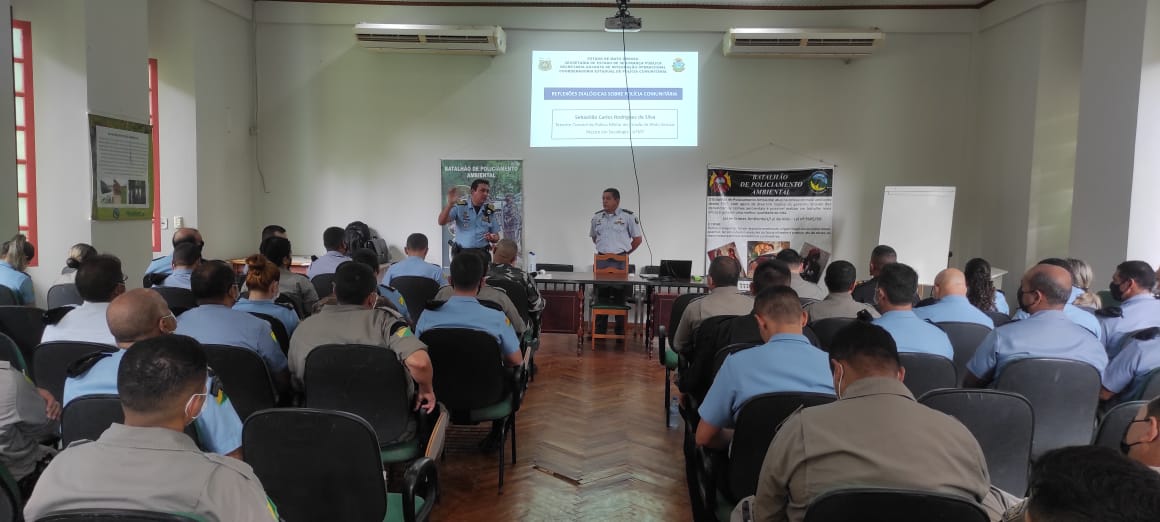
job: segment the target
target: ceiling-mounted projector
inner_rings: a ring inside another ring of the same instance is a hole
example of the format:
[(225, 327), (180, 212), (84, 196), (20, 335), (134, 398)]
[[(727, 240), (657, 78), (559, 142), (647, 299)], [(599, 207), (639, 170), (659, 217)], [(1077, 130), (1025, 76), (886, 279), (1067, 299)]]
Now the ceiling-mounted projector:
[(615, 15), (605, 19), (604, 29), (608, 32), (639, 32), (642, 28), (642, 22), (641, 18), (632, 16), (628, 10), (628, 0), (617, 0), (618, 11)]

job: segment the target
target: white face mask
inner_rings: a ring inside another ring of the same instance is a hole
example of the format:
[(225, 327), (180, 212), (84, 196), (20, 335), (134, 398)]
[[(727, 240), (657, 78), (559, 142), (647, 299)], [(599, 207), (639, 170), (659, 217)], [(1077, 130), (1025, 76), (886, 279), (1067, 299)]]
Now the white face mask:
[(204, 411), (206, 403), (208, 400), (208, 390), (207, 392), (195, 394), (192, 394), (185, 406), (185, 410), (188, 415), (190, 407), (194, 400), (196, 398), (200, 396), (204, 399), (202, 402), (200, 407), (196, 414), (192, 415), (192, 420), (197, 420)]
[(844, 367), (839, 363), (838, 368), (841, 372), (838, 377), (838, 382), (835, 388), (835, 393), (837, 400), (842, 400), (842, 387), (844, 376)]

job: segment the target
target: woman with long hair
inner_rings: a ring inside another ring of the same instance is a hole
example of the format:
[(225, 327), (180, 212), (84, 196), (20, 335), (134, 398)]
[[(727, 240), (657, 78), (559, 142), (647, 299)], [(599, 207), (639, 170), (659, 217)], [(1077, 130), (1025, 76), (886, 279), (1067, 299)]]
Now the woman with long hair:
[(991, 276), (991, 265), (983, 258), (974, 258), (968, 261), (964, 269), (968, 289), (967, 298), (970, 303), (984, 312), (996, 312), (1009, 315), (1010, 311), (1003, 292), (995, 288)]
[(1090, 286), (1094, 276), (1092, 268), (1085, 261), (1074, 258), (1066, 258), (1071, 273), (1073, 286), (1083, 291), (1071, 302), (1076, 306), (1082, 307), (1094, 310), (1099, 310), (1102, 306), (1100, 297), (1096, 294), (1090, 291)]
[(275, 302), (279, 292), (280, 271), (277, 266), (270, 262), (262, 254), (255, 254), (246, 258), (247, 271), (246, 276), (246, 285), (249, 293), (248, 297), (239, 299), (232, 308), (236, 310), (266, 314), (278, 319), (284, 326), (288, 334), (292, 334), (299, 323), (299, 319), (296, 313), (290, 309)]
[(75, 278), (77, 270), (86, 259), (98, 253), (96, 249), (90, 245), (85, 243), (79, 243), (72, 246), (69, 251), (65, 266), (61, 271), (61, 274), (53, 284), (55, 285), (75, 283)]
[(35, 296), (31, 277), (26, 272), (28, 265), (35, 256), (35, 249), (23, 234), (18, 234), (10, 240), (0, 245), (0, 286), (6, 287), (13, 295), (16, 305), (35, 306)]

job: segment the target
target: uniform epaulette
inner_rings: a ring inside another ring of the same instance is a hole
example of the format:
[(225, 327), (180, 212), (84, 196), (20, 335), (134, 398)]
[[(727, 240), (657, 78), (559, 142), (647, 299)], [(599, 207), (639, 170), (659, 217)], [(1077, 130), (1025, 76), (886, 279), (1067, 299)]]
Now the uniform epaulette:
[(215, 374), (213, 374), (210, 383), (208, 400), (213, 400), (219, 405), (225, 402), (228, 398), (224, 390), (224, 388), (220, 378)]
[(457, 201), (456, 206), (463, 206), (467, 205), (467, 200), (465, 199), (459, 199), (461, 200)]
[(873, 322), (874, 318), (868, 310), (864, 309), (858, 312), (856, 317), (859, 321), (868, 322)]
[(378, 307), (375, 309), (380, 310), (385, 312), (393, 318), (399, 321), (404, 321), (407, 319), (399, 311), (393, 308), (385, 307)]
[(1020, 320), (1019, 319), (1016, 319), (1009, 321), (1001, 325), (995, 326), (995, 329), (1001, 328), (1010, 325), (1020, 322)]
[(430, 310), (437, 310), (441, 308), (447, 301), (431, 299), (425, 306), (425, 309)]
[(634, 212), (630, 210), (624, 209), (620, 209), (621, 211), (631, 215), (635, 213)]
[(92, 442), (91, 440), (87, 439), (79, 439), (73, 441), (68, 445), (66, 449), (78, 446)]
[(221, 455), (214, 453), (198, 452), (208, 460), (227, 468), (235, 472), (247, 480), (253, 480), (254, 477), (252, 469), (248, 464), (238, 459)]
[(63, 306), (61, 307), (53, 308), (45, 311), (42, 316), (42, 320), (45, 325), (55, 325), (60, 322), (63, 318), (75, 308), (74, 306)]
[(1117, 306), (1109, 306), (1096, 311), (1095, 314), (1100, 317), (1110, 318), (1123, 317), (1123, 311), (1121, 307)]
[(601, 209), (595, 212), (594, 211), (594, 215), (598, 215), (604, 212), (604, 211), (605, 210)]
[(112, 355), (112, 353), (106, 352), (94, 352), (72, 363), (67, 367), (66, 372), (67, 376), (75, 378), (83, 375), (89, 371), (96, 363), (103, 359)]
[(1150, 327), (1136, 332), (1132, 334), (1132, 337), (1136, 339), (1145, 341), (1154, 339), (1158, 336), (1160, 336), (1160, 327)]

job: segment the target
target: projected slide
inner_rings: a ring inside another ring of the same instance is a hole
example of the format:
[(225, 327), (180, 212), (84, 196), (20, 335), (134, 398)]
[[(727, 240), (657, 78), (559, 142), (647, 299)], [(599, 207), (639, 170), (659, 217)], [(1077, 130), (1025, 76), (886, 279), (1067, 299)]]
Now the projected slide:
[(698, 52), (628, 52), (627, 57), (627, 85), (625, 71), (626, 60), (623, 52), (533, 51), (532, 60), (530, 146), (535, 147), (565, 147), (630, 146), (629, 135), (634, 146), (697, 146)]

